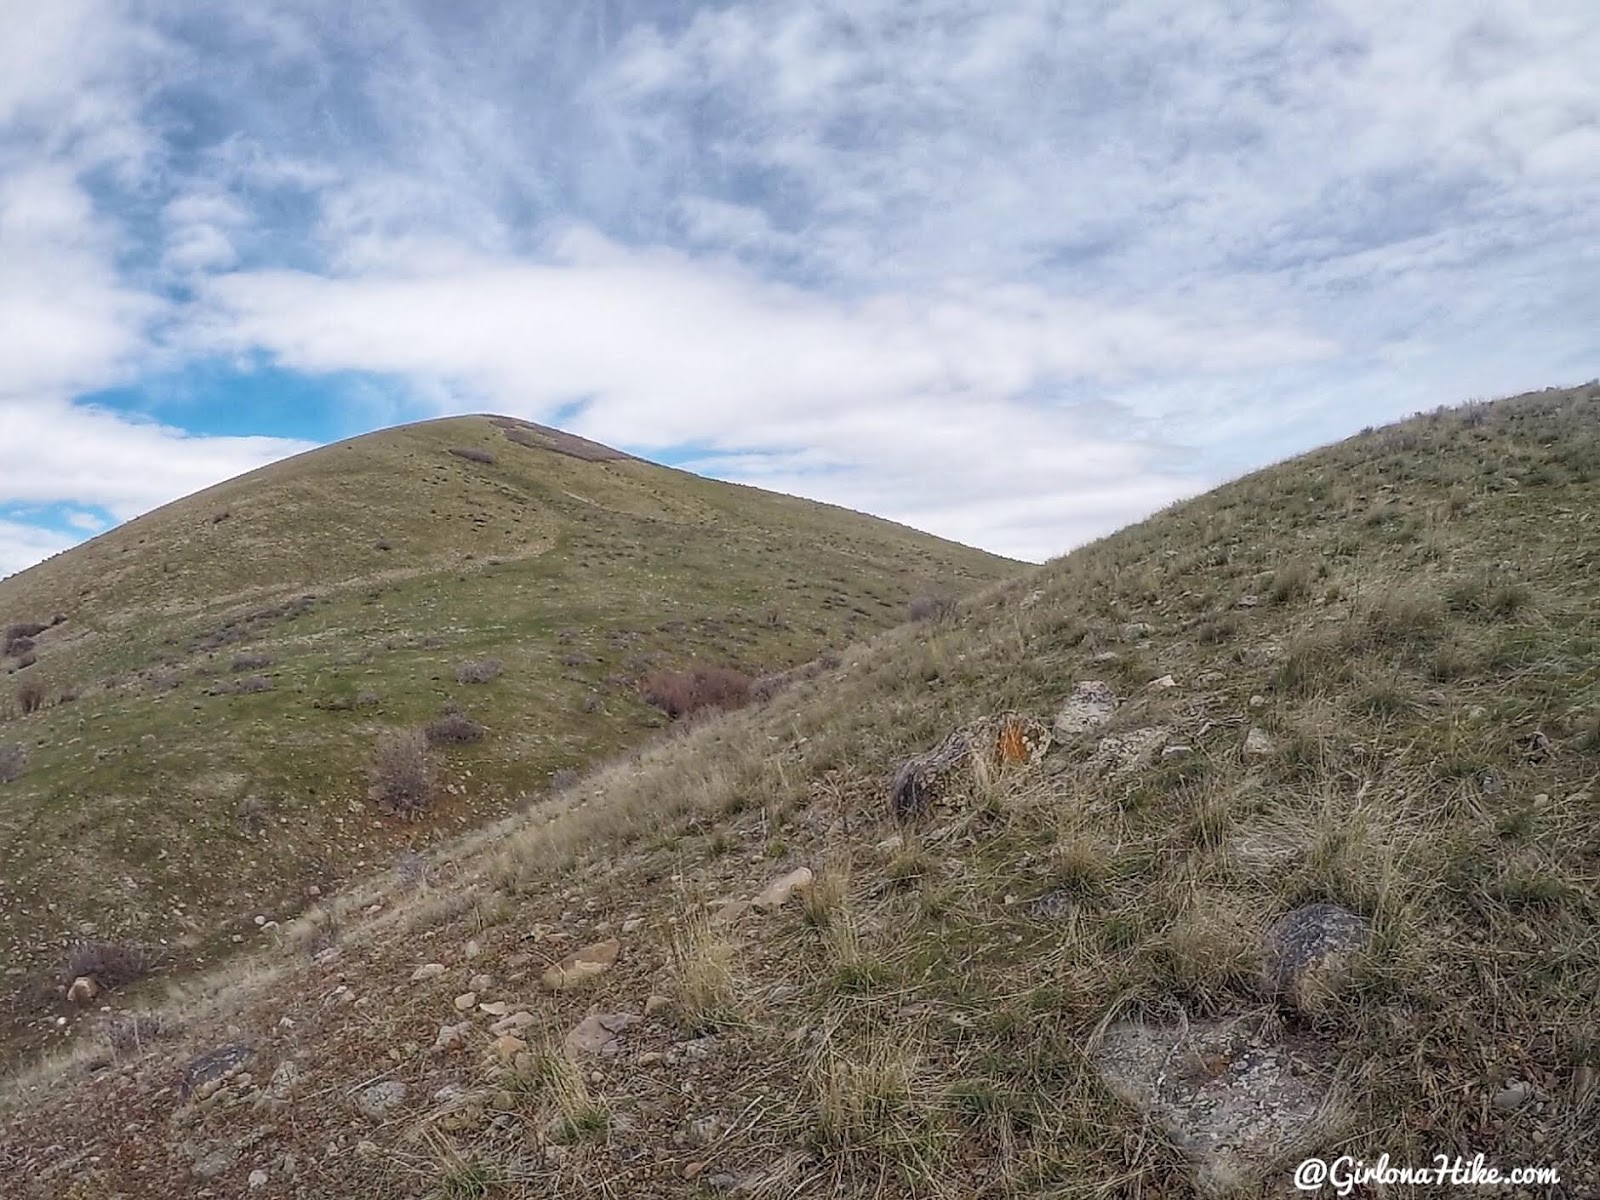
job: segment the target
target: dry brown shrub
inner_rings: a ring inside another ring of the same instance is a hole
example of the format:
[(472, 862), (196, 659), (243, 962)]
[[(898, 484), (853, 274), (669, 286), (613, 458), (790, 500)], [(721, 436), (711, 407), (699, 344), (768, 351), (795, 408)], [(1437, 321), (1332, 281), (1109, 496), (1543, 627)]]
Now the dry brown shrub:
[(646, 701), (677, 720), (710, 709), (729, 710), (741, 707), (749, 701), (753, 682), (749, 675), (730, 667), (701, 667), (678, 672), (658, 671), (648, 676), (641, 685), (641, 693)]

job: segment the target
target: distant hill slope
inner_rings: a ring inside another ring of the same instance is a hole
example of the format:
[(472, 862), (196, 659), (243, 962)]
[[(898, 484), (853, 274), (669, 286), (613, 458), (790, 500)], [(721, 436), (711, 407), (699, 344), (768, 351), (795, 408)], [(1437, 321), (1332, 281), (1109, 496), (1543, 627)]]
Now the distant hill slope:
[[(7, 755), (22, 764), (17, 779), (0, 783), (0, 956), (11, 988), (24, 992), (80, 938), (165, 943), (168, 966), (191, 969), (260, 934), (254, 918), (282, 919), (344, 878), (391, 864), (400, 851), (500, 812), (567, 772), (633, 745), (667, 720), (638, 697), (639, 679), (653, 670), (728, 664), (755, 675), (786, 669), (904, 620), (909, 600), (926, 593), (959, 594), (1015, 570), (1016, 564), (865, 515), (655, 466), (572, 436), (512, 419), (468, 417), (394, 428), (301, 455), (178, 501), (0, 583), (0, 626), (20, 626), (0, 676), (0, 781)], [(438, 749), (452, 779), (420, 822), (402, 823), (374, 811), (366, 775), (380, 731), (429, 722), (449, 703), (488, 729), (483, 741)], [(37, 1032), (51, 1025), (57, 1005), (19, 999), (12, 1021)], [(499, 662), (499, 675), (483, 684), (457, 681), (464, 663)]]
[(22, 1197), (222, 1195), (532, 1199), (553, 1196), (1154, 1197), (1295, 1195), (1288, 1173), (1305, 1156), (1431, 1168), (1439, 1155), (1499, 1171), (1554, 1168), (1561, 1183), (1525, 1181), (1526, 1196), (1600, 1196), (1600, 428), (1600, 385), (1420, 415), (1260, 471), (968, 598), (937, 621), (889, 630), (771, 698), (615, 761), (570, 789), (331, 896), (269, 946), (168, 1005), (119, 987), (76, 1009), (73, 1050), (0, 1087), (0, 1177)]

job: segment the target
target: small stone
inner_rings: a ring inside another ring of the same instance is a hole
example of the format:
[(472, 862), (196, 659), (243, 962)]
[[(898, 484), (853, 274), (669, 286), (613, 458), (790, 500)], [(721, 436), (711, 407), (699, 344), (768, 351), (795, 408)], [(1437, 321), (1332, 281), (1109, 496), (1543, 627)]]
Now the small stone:
[(752, 906), (759, 911), (770, 912), (782, 907), (797, 892), (803, 892), (811, 887), (814, 879), (813, 872), (807, 867), (801, 866), (793, 871), (770, 882), (767, 886), (752, 902)]
[(587, 1053), (604, 1053), (622, 1032), (640, 1021), (640, 1017), (631, 1013), (592, 1013), (566, 1035), (565, 1044), (569, 1057)]
[(638, 1065), (645, 1067), (656, 1065), (663, 1060), (663, 1053), (655, 1051), (650, 1051), (639, 1055), (637, 1061)]
[(1154, 689), (1160, 690), (1169, 689), (1177, 686), (1174, 676), (1168, 674), (1153, 680), (1149, 686)]
[(706, 1168), (709, 1164), (704, 1161), (694, 1161), (685, 1165), (682, 1170), (682, 1176), (686, 1181), (696, 1179)]
[(671, 1002), (668, 997), (658, 994), (652, 994), (647, 999), (644, 1006), (645, 1016), (652, 1016), (668, 1006)]
[(532, 1014), (524, 1010), (519, 1010), (497, 1020), (491, 1027), (491, 1033), (498, 1034), (518, 1031), (535, 1022)]
[(1148, 637), (1153, 632), (1153, 628), (1150, 624), (1142, 622), (1130, 622), (1122, 626), (1121, 633), (1123, 640), (1130, 642), (1140, 641)]
[(1248, 704), (1249, 708), (1258, 710), (1265, 707), (1267, 702), (1265, 696), (1258, 694), (1254, 694), (1249, 699)]
[(481, 1003), (478, 1007), (480, 1012), (495, 1017), (504, 1017), (509, 1012), (509, 1004), (503, 1001)]
[(404, 1100), (408, 1090), (406, 1084), (397, 1080), (385, 1080), (372, 1085), (361, 1092), (357, 1099), (357, 1108), (365, 1116), (373, 1120), (379, 1120)]
[(1533, 1094), (1532, 1086), (1525, 1082), (1517, 1082), (1502, 1089), (1492, 1098), (1492, 1105), (1498, 1112), (1511, 1112), (1523, 1105)]
[(1165, 760), (1187, 757), (1193, 753), (1192, 747), (1184, 744), (1172, 744), (1164, 747), (1161, 756)]
[(436, 1051), (446, 1051), (453, 1048), (461, 1043), (472, 1028), (471, 1021), (452, 1025), (442, 1025), (438, 1033), (434, 1047)]
[(527, 1050), (527, 1042), (518, 1037), (510, 1034), (504, 1034), (495, 1039), (491, 1047), (492, 1054), (500, 1061), (504, 1063), (510, 1063), (514, 1061), (517, 1054)]
[(91, 976), (81, 976), (73, 980), (67, 994), (67, 1000), (72, 1003), (87, 1003), (93, 1001), (100, 993), (99, 983)]
[(1270, 755), (1274, 752), (1275, 744), (1270, 735), (1264, 730), (1256, 726), (1252, 726), (1247, 733), (1244, 745), (1244, 752), (1247, 757), (1261, 757)]
[(564, 990), (579, 986), (609, 969), (616, 961), (620, 953), (621, 943), (616, 939), (610, 939), (583, 948), (570, 954), (544, 972), (542, 979), (543, 985), (550, 990)]
[(254, 1189), (264, 1186), (268, 1181), (269, 1177), (267, 1171), (257, 1168), (250, 1173), (247, 1182), (249, 1188)]
[(621, 933), (625, 935), (634, 933), (644, 925), (644, 918), (631, 918), (623, 921), (621, 927)]
[(1236, 602), (1236, 606), (1242, 608), (1253, 608), (1259, 606), (1261, 602), (1260, 596), (1252, 593), (1247, 593), (1240, 596)]
[(475, 939), (467, 941), (463, 948), (463, 957), (468, 960), (478, 957), (481, 952), (481, 944)]
[(238, 1148), (234, 1146), (223, 1146), (196, 1159), (192, 1169), (194, 1175), (201, 1179), (211, 1179), (226, 1172), (236, 1160), (239, 1154)]
[(432, 962), (420, 966), (415, 969), (411, 977), (411, 982), (422, 982), (436, 978), (444, 974), (446, 969), (442, 963)]
[(473, 976), (469, 982), (469, 990), (477, 992), (484, 992), (490, 989), (493, 983), (492, 979), (489, 975), (480, 973)]
[(471, 1010), (477, 1003), (477, 994), (473, 991), (468, 991), (455, 997), (453, 1004), (455, 1010), (465, 1012)]

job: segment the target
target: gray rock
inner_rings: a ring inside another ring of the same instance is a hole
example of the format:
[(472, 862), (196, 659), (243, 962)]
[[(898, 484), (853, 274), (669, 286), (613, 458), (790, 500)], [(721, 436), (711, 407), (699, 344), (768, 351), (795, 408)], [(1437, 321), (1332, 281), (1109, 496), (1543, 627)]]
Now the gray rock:
[(1077, 683), (1072, 692), (1055, 716), (1053, 726), (1057, 736), (1072, 737), (1099, 728), (1111, 720), (1117, 705), (1115, 693), (1105, 681), (1085, 680)]
[(1094, 1060), (1108, 1086), (1124, 1101), (1158, 1121), (1176, 1147), (1192, 1161), (1196, 1191), (1211, 1197), (1231, 1193), (1255, 1184), (1269, 1172), (1327, 1142), (1345, 1121), (1345, 1113), (1333, 1090), (1329, 1065), (1274, 1039), (1258, 1019), (1238, 1018), (1222, 1021), (1190, 1023), (1175, 1029), (1129, 1022), (1109, 1028), (1094, 1052)]
[(231, 1145), (217, 1148), (197, 1158), (192, 1168), (193, 1174), (199, 1179), (210, 1180), (226, 1172), (239, 1157), (239, 1148)]
[(1508, 1113), (1518, 1108), (1533, 1095), (1533, 1087), (1525, 1082), (1516, 1082), (1505, 1087), (1492, 1098), (1492, 1105), (1499, 1112)]
[(1156, 756), (1171, 732), (1165, 727), (1156, 726), (1106, 736), (1102, 739), (1087, 765), (1092, 769), (1108, 771), (1115, 775), (1122, 775), (1149, 764)]
[(385, 1080), (374, 1084), (363, 1090), (357, 1098), (357, 1108), (363, 1115), (372, 1120), (381, 1120), (392, 1110), (405, 1100), (408, 1088), (403, 1082), (396, 1080)]
[(253, 1052), (253, 1047), (248, 1043), (234, 1043), (222, 1046), (190, 1060), (182, 1069), (182, 1091), (187, 1096), (205, 1083), (218, 1079), (244, 1062)]
[(1356, 954), (1370, 942), (1370, 924), (1362, 917), (1333, 903), (1315, 903), (1294, 909), (1279, 919), (1268, 931), (1266, 965), (1269, 987), (1301, 1011), (1313, 1013), (1340, 990)]
[(624, 1013), (592, 1013), (566, 1035), (565, 1044), (570, 1055), (575, 1056), (580, 1054), (616, 1052), (616, 1040), (620, 1034), (641, 1020), (637, 1014)]
[(1029, 914), (1043, 920), (1059, 920), (1070, 916), (1076, 907), (1076, 902), (1070, 894), (1062, 890), (1053, 890), (1034, 900), (1028, 907)]
[(1246, 757), (1263, 757), (1271, 755), (1276, 750), (1276, 744), (1270, 735), (1260, 727), (1252, 726), (1247, 734), (1244, 745), (1244, 753)]

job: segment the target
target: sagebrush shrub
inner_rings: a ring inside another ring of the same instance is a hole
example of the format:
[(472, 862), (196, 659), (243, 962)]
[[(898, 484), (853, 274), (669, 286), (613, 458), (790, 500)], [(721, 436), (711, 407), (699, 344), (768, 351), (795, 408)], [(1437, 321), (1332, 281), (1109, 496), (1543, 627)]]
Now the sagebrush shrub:
[(420, 729), (390, 730), (379, 737), (371, 770), (371, 797), (381, 810), (389, 814), (410, 817), (425, 811), (431, 801), (434, 788), (434, 770), (425, 733)]
[(159, 963), (155, 952), (134, 942), (124, 941), (79, 941), (70, 948), (67, 959), (58, 972), (58, 981), (63, 985), (69, 985), (79, 977), (91, 977), (103, 989), (109, 990), (138, 980), (151, 973)]
[(29, 681), (20, 685), (17, 692), (18, 704), (24, 714), (31, 714), (42, 708), (45, 700), (45, 690), (42, 684), (36, 681)]
[(729, 710), (743, 706), (750, 698), (753, 681), (749, 675), (730, 667), (701, 667), (679, 672), (657, 671), (648, 676), (641, 686), (641, 692), (646, 702), (661, 709), (673, 718), (682, 718), (709, 709)]
[(0, 783), (9, 783), (21, 777), (26, 765), (26, 749), (19, 743), (2, 743), (0, 747)]
[(443, 713), (423, 728), (428, 745), (435, 746), (451, 744), (471, 744), (482, 740), (487, 732), (487, 727), (457, 710)]
[(462, 663), (456, 668), (456, 681), (461, 684), (482, 684), (490, 682), (501, 674), (504, 665), (497, 659), (487, 659)]
[(497, 460), (493, 453), (484, 449), (473, 447), (451, 447), (448, 453), (465, 460), (486, 465), (493, 465)]
[(922, 622), (927, 621), (942, 621), (952, 617), (957, 609), (956, 601), (948, 596), (929, 594), (916, 597), (909, 604), (909, 616), (912, 621)]

